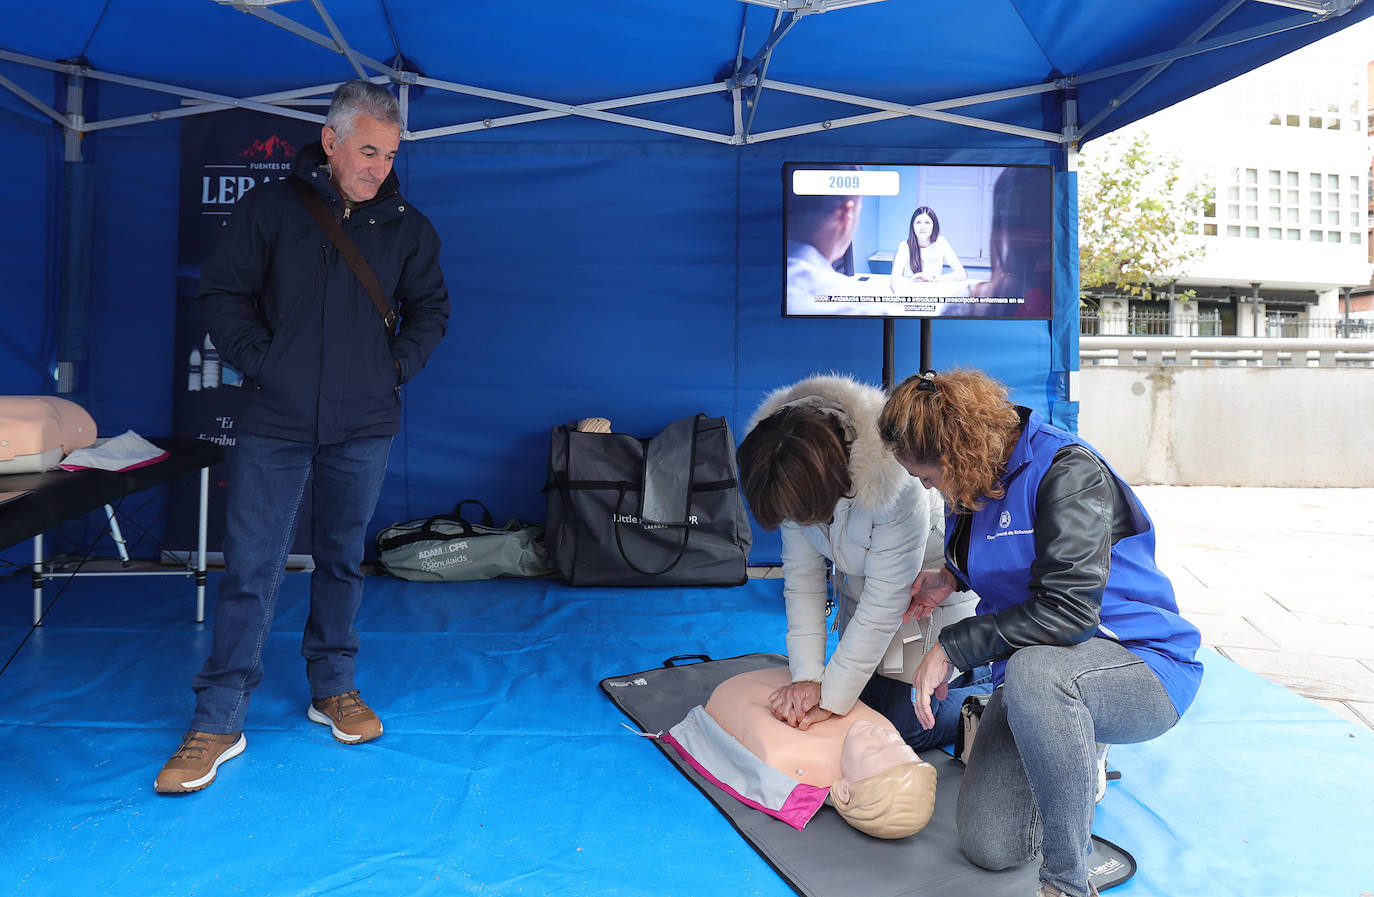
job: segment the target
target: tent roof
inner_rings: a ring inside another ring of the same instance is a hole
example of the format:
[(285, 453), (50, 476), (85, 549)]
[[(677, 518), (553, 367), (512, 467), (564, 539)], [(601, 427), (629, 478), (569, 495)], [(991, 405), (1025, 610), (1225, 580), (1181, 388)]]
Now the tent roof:
[[(475, 139), (527, 140), (592, 136), (652, 140), (694, 139), (736, 145), (807, 135), (808, 142), (853, 145), (970, 145), (1003, 139), (1069, 143), (1100, 135), (1242, 73), (1374, 13), (1363, 0), (1104, 0), (988, 0), (977, 5), (889, 0), (600, 0), (595, 5), (499, 0), (438, 6), (428, 0), (63, 0), (60, 13), (34, 2), (9, 10), (0, 46), (0, 86), (20, 95), (34, 112), (64, 122), (51, 90), (17, 71), (64, 70), (58, 60), (80, 60), (94, 78), (138, 88), (83, 126), (92, 131), (189, 113), (185, 103), (232, 98), (240, 105), (278, 102), (283, 91), (318, 98), (358, 72), (410, 81), (409, 135), (413, 140), (463, 133)], [(1065, 98), (1076, 96), (1076, 121), (1064, 122)], [(318, 116), (324, 109), (307, 105), (296, 116)]]

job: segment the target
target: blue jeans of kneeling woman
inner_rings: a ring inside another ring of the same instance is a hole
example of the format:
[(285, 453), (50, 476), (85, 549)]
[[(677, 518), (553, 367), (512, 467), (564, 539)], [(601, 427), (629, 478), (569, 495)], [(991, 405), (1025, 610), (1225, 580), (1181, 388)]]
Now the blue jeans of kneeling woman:
[(217, 589), (211, 655), (192, 683), (198, 699), (192, 729), (224, 735), (242, 730), (250, 696), (263, 679), (263, 651), (269, 634), (307, 480), (313, 473), (312, 512), (308, 522), (315, 568), (311, 576), (309, 609), (301, 646), (311, 698), (319, 701), (354, 689), (354, 659), (360, 643), (353, 623), (363, 595), (362, 563), (366, 527), (376, 505), (386, 470), (392, 436), (366, 436), (329, 444), (285, 440), (240, 432), (231, 457), (223, 549), (227, 569)]
[(882, 675), (873, 675), (860, 695), (860, 700), (881, 713), (891, 722), (908, 745), (918, 751), (940, 748), (953, 743), (959, 725), (960, 709), (965, 699), (971, 695), (985, 695), (991, 692), (991, 669), (985, 665), (962, 674), (953, 681), (944, 700), (932, 699), (931, 706), (935, 719), (935, 726), (929, 730), (923, 729), (917, 720), (911, 700), (911, 685)]
[(1032, 646), (1016, 650), (1006, 665), (1004, 681), (985, 708), (958, 795), (956, 815), (962, 853), (980, 867), (996, 870), (1032, 861), (1038, 852), (1042, 857), (1041, 879), (1073, 897), (1082, 897), (1089, 876), (1087, 862), (1095, 804), (1097, 744), (1136, 743), (1152, 739), (1172, 727), (1179, 717), (1161, 681), (1137, 655), (1114, 641), (1097, 637), (1072, 646)]

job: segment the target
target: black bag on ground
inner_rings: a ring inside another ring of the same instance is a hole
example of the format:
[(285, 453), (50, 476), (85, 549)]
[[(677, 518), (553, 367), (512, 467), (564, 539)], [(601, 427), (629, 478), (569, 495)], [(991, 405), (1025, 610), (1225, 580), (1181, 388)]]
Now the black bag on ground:
[[(503, 527), (497, 527), (491, 514), (480, 501), (469, 499), (458, 503), (450, 514), (394, 524), (379, 533), (377, 539), (378, 560), (387, 572), (400, 578), (415, 581), (466, 581), (490, 579), (501, 576), (536, 577), (552, 573), (543, 541), (544, 527), (537, 525), (524, 526), (513, 518)], [(481, 509), (482, 523), (473, 523), (463, 518), (463, 505), (473, 504)]]
[(546, 530), (549, 556), (558, 574), (573, 585), (663, 585), (680, 586), (739, 585), (745, 583), (752, 533), (737, 485), (734, 441), (725, 418), (700, 414), (675, 421), (650, 440), (619, 433), (579, 432), (576, 421), (552, 427), (548, 473)]

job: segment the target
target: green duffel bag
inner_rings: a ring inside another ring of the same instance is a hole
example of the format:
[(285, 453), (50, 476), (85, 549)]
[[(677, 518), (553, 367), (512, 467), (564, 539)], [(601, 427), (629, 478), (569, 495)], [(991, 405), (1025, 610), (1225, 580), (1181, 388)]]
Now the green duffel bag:
[[(544, 528), (540, 525), (523, 526), (513, 518), (503, 527), (497, 527), (491, 514), (480, 501), (469, 499), (458, 503), (451, 513), (392, 525), (379, 533), (376, 541), (379, 562), (386, 572), (403, 579), (415, 581), (466, 581), (490, 579), (503, 576), (536, 577), (552, 574), (544, 544)], [(471, 523), (462, 516), (463, 505), (476, 505), (482, 512), (482, 523)]]

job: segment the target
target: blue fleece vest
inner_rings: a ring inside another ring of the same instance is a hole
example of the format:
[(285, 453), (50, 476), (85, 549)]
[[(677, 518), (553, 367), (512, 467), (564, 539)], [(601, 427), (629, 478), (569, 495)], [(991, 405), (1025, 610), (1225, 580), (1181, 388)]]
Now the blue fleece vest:
[[(1110, 570), (1102, 600), (1098, 636), (1115, 640), (1141, 658), (1158, 675), (1180, 717), (1195, 697), (1203, 669), (1195, 657), (1201, 639), (1197, 628), (1180, 616), (1170, 582), (1154, 562), (1155, 535), (1152, 522), (1128, 485), (1107, 465), (1110, 472), (1131, 502), (1131, 515), (1137, 534), (1119, 540), (1111, 549)], [(968, 550), (968, 570), (959, 570), (954, 544), (955, 517), (946, 519), (946, 563), (980, 596), (977, 613), (995, 613), (1029, 599), (1030, 568), (1035, 558), (1036, 495), (1057, 451), (1068, 445), (1079, 445), (1097, 452), (1076, 436), (1045, 423), (1041, 415), (1033, 411), (1007, 463), (1003, 484), (1006, 494), (972, 514)], [(1001, 684), (1006, 660), (994, 663), (994, 681)]]

